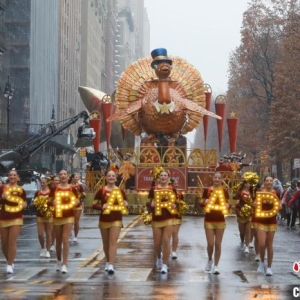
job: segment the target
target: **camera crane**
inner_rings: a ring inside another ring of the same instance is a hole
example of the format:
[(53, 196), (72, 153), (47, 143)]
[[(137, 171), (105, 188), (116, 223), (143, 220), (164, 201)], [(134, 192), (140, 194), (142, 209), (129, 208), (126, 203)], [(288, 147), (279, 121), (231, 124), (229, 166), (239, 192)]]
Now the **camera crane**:
[(42, 147), (50, 140), (54, 137), (58, 135), (77, 121), (81, 118), (83, 118), (83, 123), (79, 126), (78, 131), (77, 137), (89, 140), (93, 140), (95, 133), (92, 128), (85, 128), (89, 123), (89, 115), (85, 110), (75, 116), (69, 119), (60, 127), (56, 128), (55, 124), (51, 123), (44, 126), (40, 129), (38, 133), (15, 148), (4, 153), (0, 154), (0, 173), (7, 173), (8, 170), (13, 168), (18, 169), (16, 170), (26, 168), (28, 163), (31, 156)]

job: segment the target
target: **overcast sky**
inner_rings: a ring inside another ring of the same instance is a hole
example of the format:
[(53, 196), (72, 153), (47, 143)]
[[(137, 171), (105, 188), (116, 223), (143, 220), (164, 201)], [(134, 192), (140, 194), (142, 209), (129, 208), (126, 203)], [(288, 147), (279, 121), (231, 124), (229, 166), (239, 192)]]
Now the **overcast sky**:
[(242, 24), (243, 12), (246, 12), (248, 0), (172, 0), (145, 0), (145, 6), (147, 9), (150, 22), (150, 44), (151, 50), (162, 47), (168, 49), (168, 55), (179, 56), (185, 59), (199, 70), (204, 81), (211, 86), (214, 95), (224, 94), (227, 90), (229, 54), (239, 45), (241, 40), (240, 31)]

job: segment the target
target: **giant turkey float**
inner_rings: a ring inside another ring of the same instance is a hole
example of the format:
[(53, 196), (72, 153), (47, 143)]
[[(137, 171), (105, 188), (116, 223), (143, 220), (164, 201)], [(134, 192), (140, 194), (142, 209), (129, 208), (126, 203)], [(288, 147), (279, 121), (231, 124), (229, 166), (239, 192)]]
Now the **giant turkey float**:
[[(217, 119), (219, 146), (221, 151), (222, 138), (225, 116), (225, 97), (217, 97), (215, 102), (216, 114), (209, 111), (211, 99), (211, 87), (204, 83), (198, 70), (184, 59), (179, 57), (168, 56), (166, 49), (160, 48), (152, 51), (151, 56), (140, 59), (130, 65), (120, 76), (115, 95), (111, 96), (97, 90), (86, 87), (79, 87), (79, 93), (90, 115), (91, 124), (96, 132), (96, 138), (94, 142), (94, 151), (107, 160), (106, 166), (113, 168), (119, 173), (121, 187), (127, 191), (130, 213), (142, 213), (153, 178), (153, 170), (158, 167), (165, 167), (178, 183), (178, 190), (185, 195), (185, 200), (189, 206), (188, 213), (193, 214), (199, 214), (198, 201), (203, 188), (211, 184), (212, 175), (219, 168), (229, 188), (235, 185), (240, 178), (239, 173), (242, 163), (243, 156), (235, 153), (228, 158), (222, 159), (219, 164), (217, 149), (188, 149), (185, 134), (196, 128), (203, 122), (205, 141), (207, 137), (208, 116)], [(110, 146), (112, 123), (118, 122), (124, 139), (127, 131), (133, 134), (140, 141), (131, 147), (122, 148)], [(105, 184), (105, 168), (92, 168), (90, 163), (86, 171), (86, 182), (88, 191), (91, 195)], [(235, 152), (237, 118), (232, 114), (227, 120), (231, 152)], [(101, 117), (104, 122), (107, 150), (103, 151), (99, 149)], [(91, 213), (90, 206), (91, 200), (88, 196), (85, 208), (85, 213)]]

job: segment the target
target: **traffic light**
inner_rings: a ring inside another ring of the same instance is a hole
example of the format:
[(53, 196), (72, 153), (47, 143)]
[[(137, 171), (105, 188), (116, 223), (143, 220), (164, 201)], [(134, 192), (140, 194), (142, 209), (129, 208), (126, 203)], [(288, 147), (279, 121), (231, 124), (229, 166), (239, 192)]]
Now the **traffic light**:
[(85, 148), (81, 148), (79, 152), (79, 153), (81, 157), (85, 157), (86, 155), (86, 149)]

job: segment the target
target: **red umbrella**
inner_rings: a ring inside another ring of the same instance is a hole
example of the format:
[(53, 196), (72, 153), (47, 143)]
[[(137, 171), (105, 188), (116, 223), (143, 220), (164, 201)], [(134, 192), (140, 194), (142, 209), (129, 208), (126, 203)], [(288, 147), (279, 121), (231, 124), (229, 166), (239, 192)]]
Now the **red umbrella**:
[(219, 142), (219, 150), (221, 153), (223, 136), (224, 128), (224, 121), (226, 105), (226, 98), (224, 95), (220, 95), (216, 97), (215, 102), (215, 108), (216, 114), (222, 117), (222, 119), (217, 119), (218, 136)]

